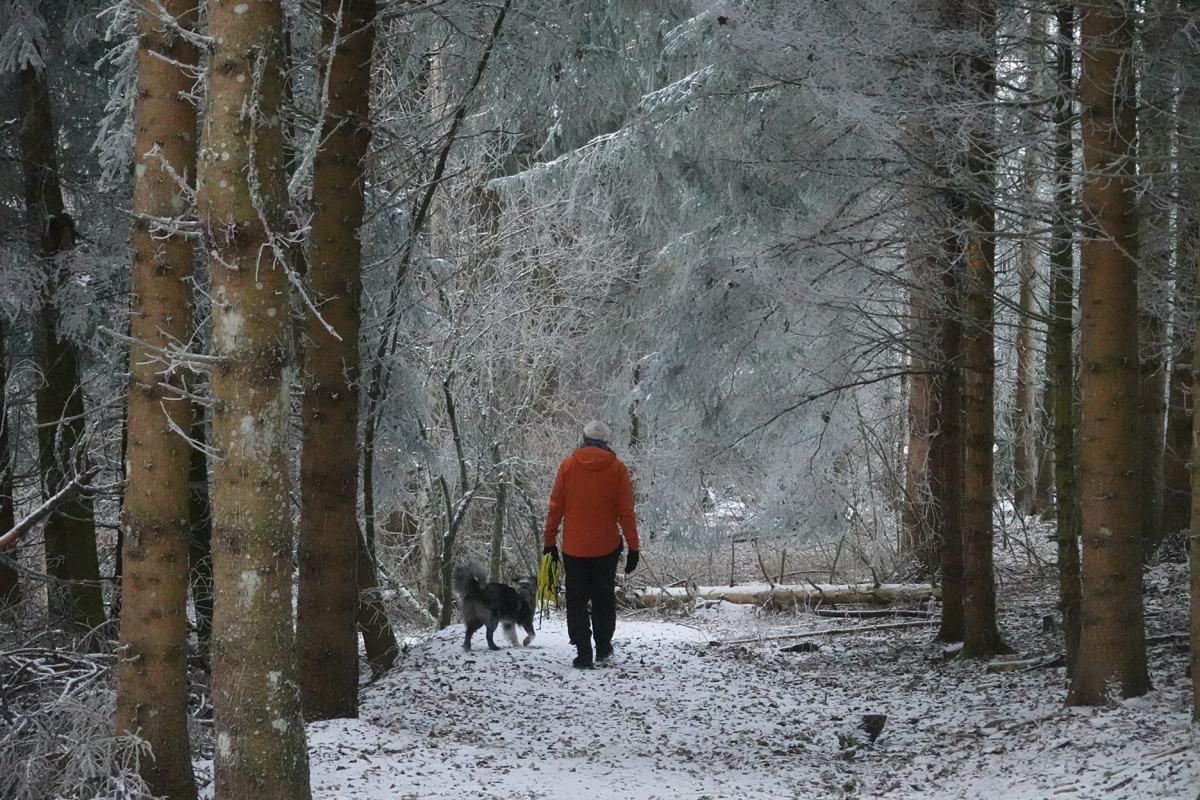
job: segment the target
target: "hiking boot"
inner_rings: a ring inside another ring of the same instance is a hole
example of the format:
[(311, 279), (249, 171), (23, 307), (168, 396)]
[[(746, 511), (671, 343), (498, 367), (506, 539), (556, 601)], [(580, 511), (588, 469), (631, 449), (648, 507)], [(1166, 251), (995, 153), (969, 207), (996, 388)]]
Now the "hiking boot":
[(590, 656), (580, 655), (573, 660), (572, 665), (574, 668), (581, 669), (594, 669), (593, 659)]
[(598, 645), (596, 649), (596, 660), (602, 662), (606, 661), (613, 655), (613, 649), (611, 645), (603, 646)]

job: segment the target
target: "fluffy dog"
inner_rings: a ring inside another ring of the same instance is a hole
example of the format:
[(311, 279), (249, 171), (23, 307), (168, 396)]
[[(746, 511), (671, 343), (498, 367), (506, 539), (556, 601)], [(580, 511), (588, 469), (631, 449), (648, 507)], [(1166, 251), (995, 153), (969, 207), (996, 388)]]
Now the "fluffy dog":
[(519, 579), (514, 586), (495, 582), (489, 583), (481, 566), (472, 561), (455, 568), (453, 576), (453, 588), (461, 598), (461, 608), (466, 630), (463, 648), (469, 652), (473, 634), (480, 628), (486, 626), (487, 645), (493, 650), (501, 649), (494, 643), (493, 635), (498, 625), (503, 625), (505, 635), (515, 648), (518, 643), (515, 626), (520, 624), (527, 633), (523, 643), (527, 647), (535, 636), (533, 623), (535, 603), (536, 578), (530, 577)]

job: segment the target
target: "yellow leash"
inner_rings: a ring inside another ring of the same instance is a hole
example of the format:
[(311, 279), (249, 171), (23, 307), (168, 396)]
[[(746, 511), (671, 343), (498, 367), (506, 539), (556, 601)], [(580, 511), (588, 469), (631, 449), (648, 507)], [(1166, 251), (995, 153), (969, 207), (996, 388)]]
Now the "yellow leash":
[(548, 615), (551, 601), (557, 602), (557, 598), (561, 567), (560, 563), (552, 558), (552, 554), (546, 553), (541, 560), (538, 575), (538, 580), (535, 604), (539, 614), (539, 620)]

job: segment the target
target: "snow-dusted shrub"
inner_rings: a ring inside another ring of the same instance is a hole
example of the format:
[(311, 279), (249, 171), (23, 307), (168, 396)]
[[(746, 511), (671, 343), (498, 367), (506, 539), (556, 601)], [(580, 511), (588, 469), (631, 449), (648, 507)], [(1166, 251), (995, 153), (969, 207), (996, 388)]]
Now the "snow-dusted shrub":
[(151, 797), (136, 769), (140, 759), (151, 757), (146, 744), (134, 736), (115, 736), (112, 723), (115, 694), (112, 685), (112, 659), (109, 655), (81, 653), (37, 647), (23, 647), (0, 651), (0, 797), (16, 800), (76, 799), (139, 800)]

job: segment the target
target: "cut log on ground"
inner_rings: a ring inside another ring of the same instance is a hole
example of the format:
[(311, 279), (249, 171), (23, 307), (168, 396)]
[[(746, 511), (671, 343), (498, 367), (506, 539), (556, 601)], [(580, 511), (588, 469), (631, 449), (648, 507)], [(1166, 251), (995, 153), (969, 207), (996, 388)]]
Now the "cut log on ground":
[(737, 604), (765, 605), (770, 604), (780, 607), (795, 605), (837, 605), (844, 604), (883, 605), (898, 602), (917, 603), (940, 597), (940, 589), (929, 584), (843, 584), (777, 585), (773, 587), (764, 584), (727, 587), (649, 588), (634, 597), (633, 606), (647, 608), (676, 605), (701, 601), (724, 601)]

